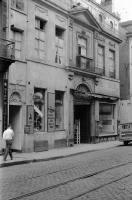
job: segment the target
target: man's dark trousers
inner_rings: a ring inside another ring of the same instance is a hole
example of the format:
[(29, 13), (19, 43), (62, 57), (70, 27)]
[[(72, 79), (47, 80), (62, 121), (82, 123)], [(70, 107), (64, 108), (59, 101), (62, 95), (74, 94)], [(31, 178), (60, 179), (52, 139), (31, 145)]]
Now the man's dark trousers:
[(11, 160), (13, 159), (12, 152), (12, 148), (11, 150), (12, 144), (12, 140), (6, 140), (6, 147), (4, 155), (4, 159), (5, 161), (9, 153)]

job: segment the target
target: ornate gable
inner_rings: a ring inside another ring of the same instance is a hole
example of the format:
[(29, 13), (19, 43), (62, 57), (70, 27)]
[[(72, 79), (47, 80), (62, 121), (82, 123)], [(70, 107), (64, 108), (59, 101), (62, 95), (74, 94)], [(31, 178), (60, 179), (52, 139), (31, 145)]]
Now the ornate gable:
[(90, 12), (88, 9), (80, 9), (74, 8), (76, 9), (71, 10), (71, 15), (73, 18), (81, 23), (85, 24), (85, 25), (90, 27), (96, 30), (101, 30), (101, 28), (99, 24), (94, 17)]

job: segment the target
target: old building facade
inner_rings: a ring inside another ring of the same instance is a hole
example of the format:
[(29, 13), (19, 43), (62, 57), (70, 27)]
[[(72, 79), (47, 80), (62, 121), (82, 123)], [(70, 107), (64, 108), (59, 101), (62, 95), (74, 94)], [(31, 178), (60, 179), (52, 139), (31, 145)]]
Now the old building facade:
[(120, 23), (120, 31), (121, 35), (122, 43), (120, 46), (120, 55), (119, 59), (120, 69), (120, 96), (121, 100), (120, 107), (120, 123), (123, 123), (132, 122), (132, 83), (132, 76), (131, 78), (132, 72), (132, 33), (132, 21), (128, 21)]
[[(118, 35), (118, 18), (93, 1), (85, 1), (86, 7), (69, 0), (60, 1), (30, 0), (11, 0), (9, 6), (8, 35), (15, 43), (15, 61), (9, 69), (8, 102), (8, 120), (13, 126), (15, 133), (13, 148), (18, 150), (27, 152), (36, 151), (43, 151), (51, 148), (55, 148), (78, 143), (87, 143), (99, 141), (105, 138), (116, 138), (117, 134), (117, 119), (118, 103), (120, 95), (119, 82), (119, 45), (120, 41)], [(105, 18), (109, 24), (109, 30), (104, 22)]]
[(14, 42), (9, 40), (8, 38), (7, 31), (7, 23), (8, 9), (8, 5), (6, 0), (1, 0), (0, 3), (0, 152), (2, 148), (2, 134), (3, 130), (7, 127), (8, 119), (8, 75), (9, 67), (14, 61), (15, 63), (14, 51), (14, 47), (15, 43)]

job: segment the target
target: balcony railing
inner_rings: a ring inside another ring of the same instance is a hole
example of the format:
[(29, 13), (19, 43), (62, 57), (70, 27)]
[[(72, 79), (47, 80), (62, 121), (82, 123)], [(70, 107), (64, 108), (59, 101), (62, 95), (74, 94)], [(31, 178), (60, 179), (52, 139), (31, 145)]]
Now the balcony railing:
[(81, 57), (80, 55), (76, 57), (76, 62), (77, 60), (76, 64), (77, 68), (78, 68), (82, 70), (84, 70), (90, 73), (94, 73), (100, 75), (104, 75), (104, 69), (98, 68), (100, 67), (95, 67), (95, 62), (92, 60), (86, 57), (82, 56)]
[(9, 41), (10, 40), (1, 39), (0, 37), (0, 61), (2, 59), (3, 61), (3, 58), (6, 62), (6, 60), (10, 60), (12, 63), (15, 59), (15, 42)]

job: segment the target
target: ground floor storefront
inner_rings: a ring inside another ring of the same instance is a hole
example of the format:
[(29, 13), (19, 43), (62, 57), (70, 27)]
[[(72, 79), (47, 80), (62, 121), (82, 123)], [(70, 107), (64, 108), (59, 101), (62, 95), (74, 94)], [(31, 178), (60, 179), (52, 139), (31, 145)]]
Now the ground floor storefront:
[[(117, 139), (117, 130), (118, 106), (119, 102), (118, 98), (107, 95), (95, 93), (95, 83), (93, 79), (87, 78), (84, 83), (81, 76), (74, 76), (73, 81), (69, 77), (65, 71), (60, 69), (52, 69), (47, 66), (41, 66), (41, 64), (36, 65), (30, 61), (25, 68), (27, 71), (28, 81), (19, 84), (17, 80), (13, 82), (10, 77), (8, 88), (8, 107), (7, 111), (8, 115), (8, 122), (12, 124), (15, 134), (13, 145), (14, 150), (25, 152), (34, 152), (45, 151), (49, 149), (69, 146), (73, 146), (75, 144), (83, 144), (94, 143)], [(1, 118), (3, 115), (1, 111)], [(2, 103), (1, 108), (2, 110)]]

